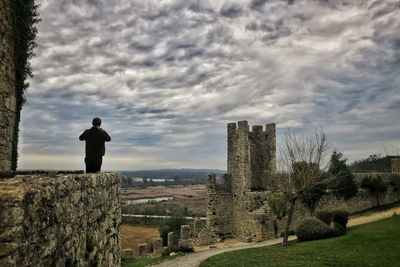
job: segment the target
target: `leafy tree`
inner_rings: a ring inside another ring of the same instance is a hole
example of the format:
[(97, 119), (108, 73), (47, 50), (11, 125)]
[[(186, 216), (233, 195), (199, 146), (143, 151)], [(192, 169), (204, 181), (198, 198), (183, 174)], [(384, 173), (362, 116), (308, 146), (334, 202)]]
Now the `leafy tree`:
[(322, 130), (316, 130), (313, 137), (297, 136), (292, 132), (288, 132), (285, 137), (284, 146), (280, 154), (282, 172), (279, 181), (279, 186), (286, 198), (289, 204), (288, 214), (284, 234), (283, 245), (287, 246), (288, 242), (289, 231), (293, 216), (295, 206), (298, 199), (307, 194), (311, 193), (310, 189), (320, 183), (321, 173), (322, 173), (321, 169), (325, 169), (328, 167), (321, 168), (328, 149), (330, 146), (327, 142), (327, 138), (325, 134)]
[(373, 154), (368, 157), (368, 158), (356, 161), (351, 164), (350, 167), (353, 172), (360, 173), (380, 173), (385, 172), (383, 173), (391, 172), (391, 159), (399, 156), (392, 156), (388, 155), (384, 157), (382, 155), (378, 154)]
[(354, 176), (351, 170), (346, 163), (347, 159), (343, 158), (343, 154), (340, 152), (334, 151), (331, 156), (328, 173), (331, 175), (330, 183), (329, 181), (328, 187), (337, 198), (343, 198), (347, 200), (351, 198), (357, 194), (358, 190), (357, 184), (356, 184)]
[(274, 218), (273, 223), (275, 236), (278, 237), (278, 225), (277, 220), (281, 220), (286, 216), (287, 212), (287, 201), (284, 195), (276, 193), (275, 193), (268, 196), (267, 201), (268, 205), (270, 208), (270, 210), (274, 216)]
[(318, 205), (323, 196), (326, 194), (326, 185), (321, 178), (321, 182), (318, 183), (314, 185), (309, 188), (301, 195), (300, 199), (302, 203), (303, 203), (310, 213), (310, 216), (313, 216)]
[(13, 45), (14, 53), (15, 74), (16, 108), (16, 117), (14, 125), (14, 138), (12, 154), (12, 170), (16, 170), (17, 168), (18, 148), (17, 150), (18, 140), (19, 124), (22, 106), (25, 104), (25, 92), (29, 86), (28, 78), (33, 77), (30, 63), (30, 59), (34, 56), (33, 50), (37, 45), (35, 40), (38, 32), (36, 25), (40, 20), (38, 10), (38, 5), (35, 0), (10, 0), (11, 6), (12, 22), (14, 46)]
[(318, 177), (314, 184), (304, 190), (300, 197), (300, 200), (305, 206), (309, 211), (311, 216), (313, 216), (316, 209), (321, 199), (326, 193), (326, 174), (321, 171), (320, 170), (318, 165), (314, 163), (308, 163), (303, 161), (301, 162), (296, 162), (293, 168), (295, 176), (303, 172), (307, 169), (314, 169), (313, 173), (317, 174), (319, 173)]
[(367, 190), (370, 196), (376, 198), (376, 205), (380, 207), (380, 199), (383, 194), (387, 192), (388, 187), (387, 183), (383, 181), (381, 176), (367, 176), (362, 180), (361, 185), (361, 187)]

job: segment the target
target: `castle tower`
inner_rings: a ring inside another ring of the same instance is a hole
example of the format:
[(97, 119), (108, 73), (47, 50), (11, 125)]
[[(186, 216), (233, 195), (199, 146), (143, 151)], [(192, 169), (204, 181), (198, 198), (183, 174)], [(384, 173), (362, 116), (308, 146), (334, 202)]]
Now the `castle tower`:
[(268, 188), (271, 183), (271, 173), (276, 172), (276, 131), (275, 124), (267, 124), (264, 130), (262, 125), (256, 125), (252, 126), (252, 131), (249, 130), (249, 126), (247, 121), (239, 121), (238, 124), (234, 123), (229, 123), (227, 128), (228, 134), (228, 161), (227, 159), (228, 172), (231, 176), (232, 182), (232, 191), (238, 194), (247, 191), (264, 190)]
[(228, 123), (227, 128), (227, 162), (228, 172), (218, 182), (214, 174), (208, 175), (206, 184), (207, 190), (207, 226), (221, 235), (248, 237), (252, 239), (262, 240), (273, 233), (272, 229), (266, 216), (263, 206), (271, 187), (274, 172), (276, 172), (276, 135), (275, 124), (267, 124), (265, 128), (259, 125), (252, 126), (251, 132), (247, 121), (240, 121), (237, 123)]

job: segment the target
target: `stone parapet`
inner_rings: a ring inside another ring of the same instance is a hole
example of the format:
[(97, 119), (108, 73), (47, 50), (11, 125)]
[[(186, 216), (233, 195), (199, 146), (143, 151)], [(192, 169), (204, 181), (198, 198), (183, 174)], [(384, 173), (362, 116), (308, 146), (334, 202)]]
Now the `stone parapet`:
[(101, 174), (37, 175), (18, 175), (13, 178), (0, 180), (0, 266), (16, 266), (20, 267), (35, 266), (120, 266), (121, 252), (120, 226), (121, 222), (121, 178), (119, 174), (113, 173), (99, 173)]

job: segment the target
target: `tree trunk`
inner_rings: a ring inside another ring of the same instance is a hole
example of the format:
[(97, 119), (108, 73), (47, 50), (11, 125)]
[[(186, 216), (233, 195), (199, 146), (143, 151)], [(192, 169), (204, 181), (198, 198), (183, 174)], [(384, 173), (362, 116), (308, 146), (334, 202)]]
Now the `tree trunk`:
[(290, 227), (291, 224), (294, 211), (296, 200), (291, 200), (290, 203), (287, 220), (285, 228), (284, 237), (282, 245), (285, 246), (289, 245), (288, 244), (288, 239), (289, 235)]
[(379, 208), (380, 204), (380, 196), (378, 193), (376, 196), (377, 205)]
[(274, 219), (273, 222), (273, 226), (274, 230), (275, 238), (278, 238), (278, 224), (276, 219)]

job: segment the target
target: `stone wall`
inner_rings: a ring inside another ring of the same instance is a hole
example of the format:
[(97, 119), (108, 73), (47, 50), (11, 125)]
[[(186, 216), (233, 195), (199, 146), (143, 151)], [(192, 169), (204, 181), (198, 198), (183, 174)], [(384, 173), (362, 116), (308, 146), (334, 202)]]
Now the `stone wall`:
[(14, 129), (16, 117), (15, 79), (15, 70), (13, 58), (14, 56), (12, 30), (12, 22), (10, 6), (10, 2), (7, 0), (0, 0), (0, 156), (1, 154), (0, 163), (0, 171), (10, 171), (12, 167), (13, 148), (14, 136)]
[(120, 266), (121, 249), (120, 244), (121, 204), (120, 198), (121, 188), (121, 178), (119, 174), (111, 173), (103, 173), (99, 174), (76, 174), (47, 176), (43, 175), (19, 175), (13, 178), (0, 180), (0, 267), (15, 266), (21, 267), (28, 266)]

